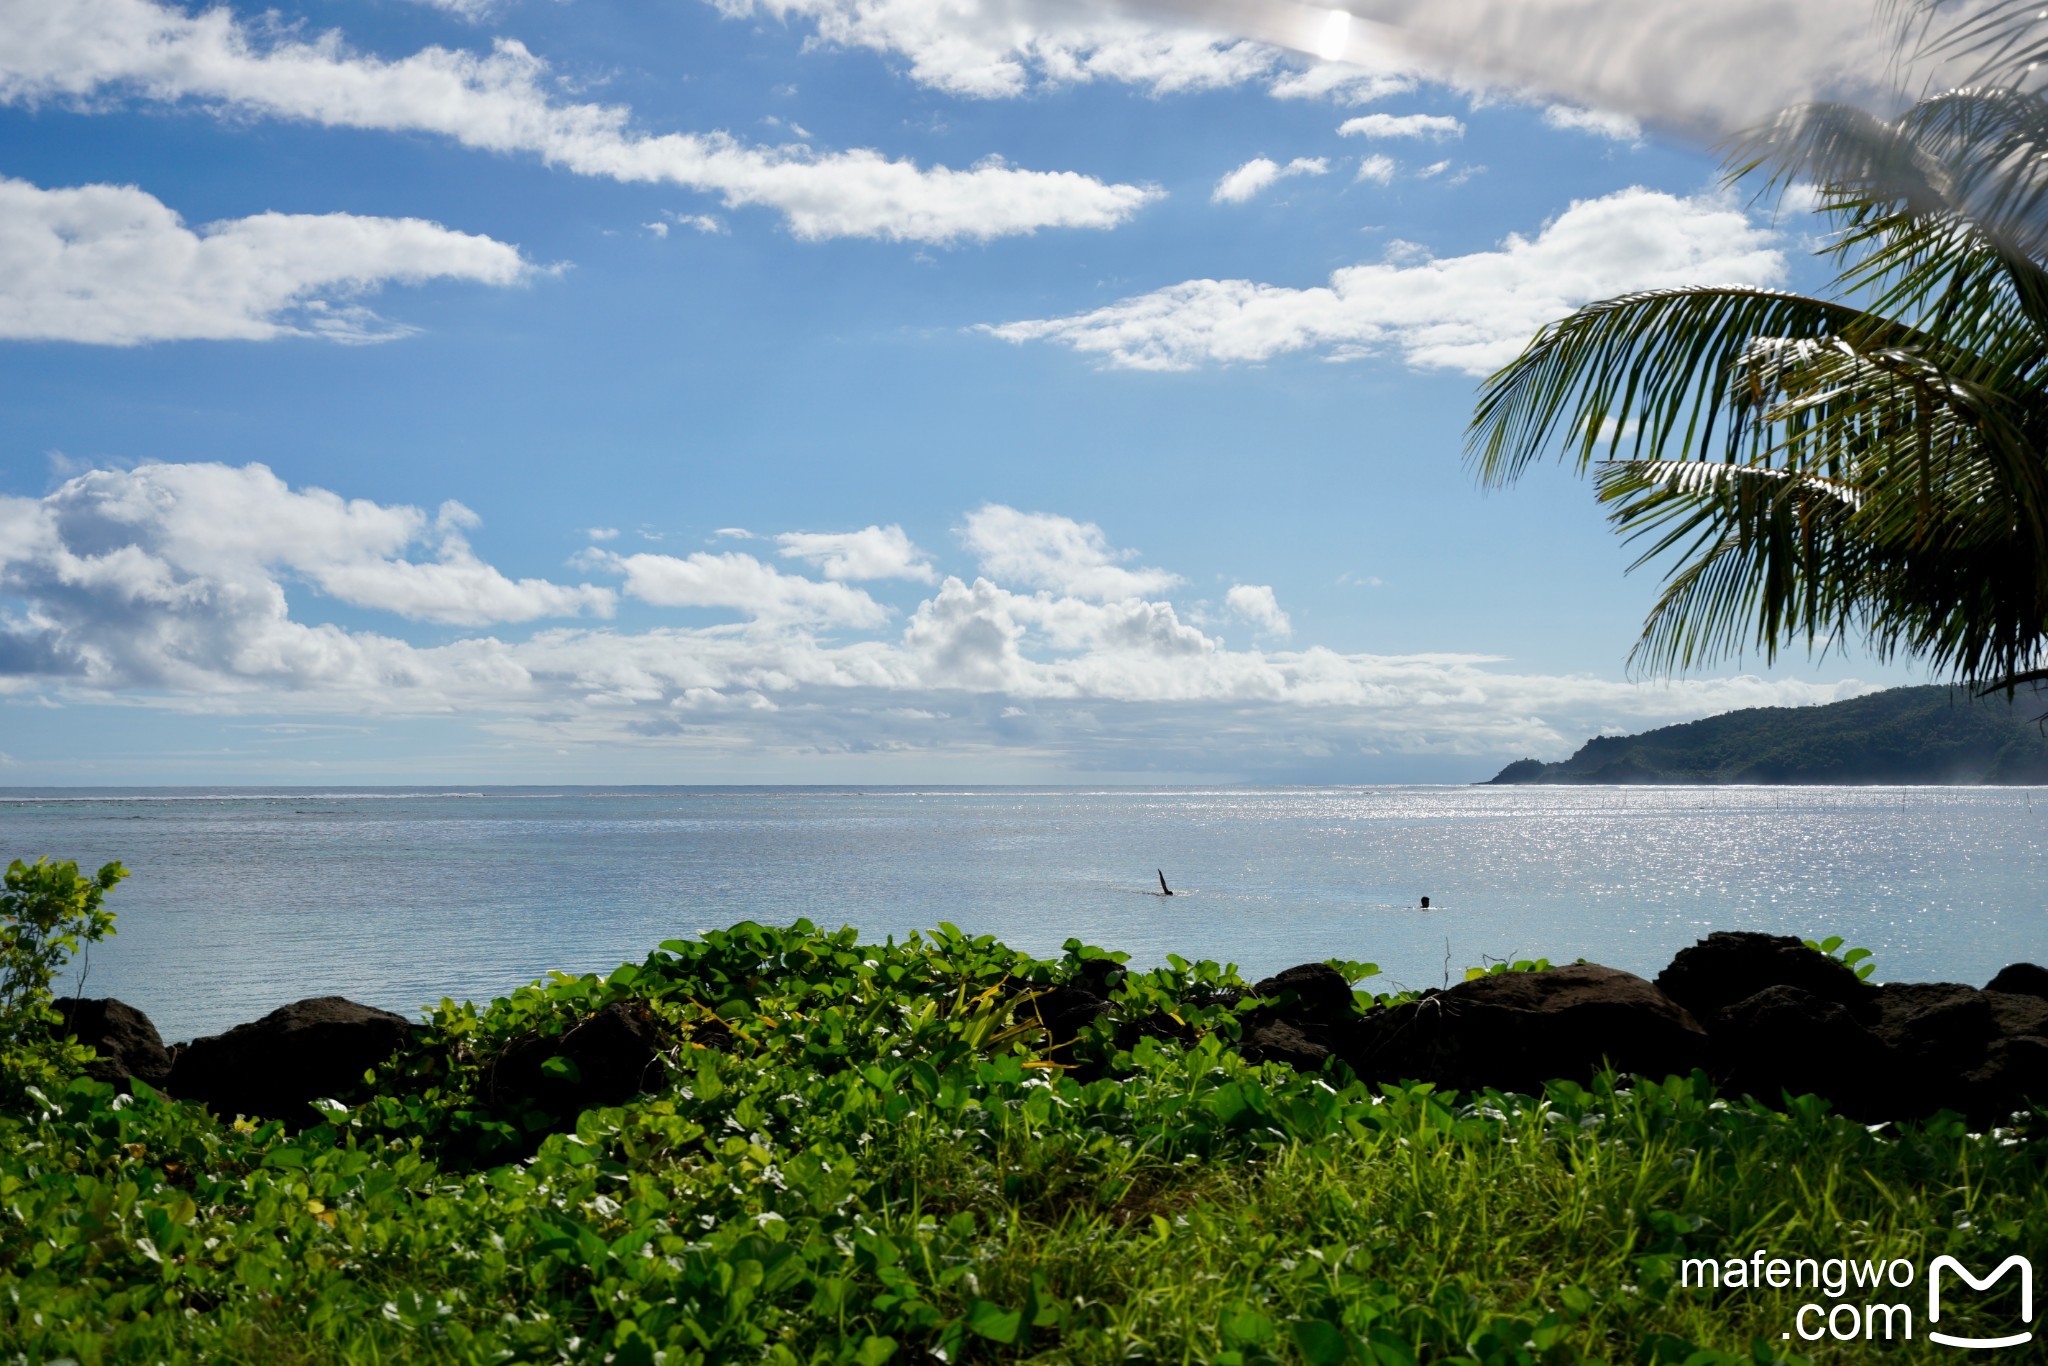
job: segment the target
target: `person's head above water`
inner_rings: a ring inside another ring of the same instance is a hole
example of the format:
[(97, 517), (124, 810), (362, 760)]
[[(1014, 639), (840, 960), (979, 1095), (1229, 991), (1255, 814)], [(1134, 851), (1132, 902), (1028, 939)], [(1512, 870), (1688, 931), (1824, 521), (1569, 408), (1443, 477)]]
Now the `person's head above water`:
[(1420, 909), (1426, 910), (1430, 908), (1431, 900), (1429, 896), (1425, 895), (1420, 898)]

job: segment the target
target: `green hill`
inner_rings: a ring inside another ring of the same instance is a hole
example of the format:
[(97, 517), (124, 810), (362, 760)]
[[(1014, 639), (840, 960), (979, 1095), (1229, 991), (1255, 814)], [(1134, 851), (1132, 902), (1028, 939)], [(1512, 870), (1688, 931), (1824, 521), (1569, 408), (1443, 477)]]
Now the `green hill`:
[(1891, 690), (1821, 706), (1747, 709), (1630, 736), (1596, 737), (1565, 761), (1547, 764), (1528, 758), (1510, 764), (1490, 781), (1497, 784), (2048, 784), (2048, 733), (2036, 720), (2048, 711), (2048, 692), (2022, 692), (2013, 703), (1999, 697), (1973, 700), (1965, 690), (1925, 685)]

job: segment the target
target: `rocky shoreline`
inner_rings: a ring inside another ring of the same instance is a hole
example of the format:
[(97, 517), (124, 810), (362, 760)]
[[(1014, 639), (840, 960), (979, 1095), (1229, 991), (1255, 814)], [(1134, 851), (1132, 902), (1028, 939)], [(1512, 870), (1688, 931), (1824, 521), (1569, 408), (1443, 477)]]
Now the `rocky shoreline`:
[[(2048, 1105), (2048, 970), (2025, 962), (2004, 969), (1983, 988), (1947, 983), (1867, 983), (1843, 963), (1788, 936), (1720, 931), (1681, 951), (1654, 980), (1591, 963), (1483, 976), (1397, 1004), (1361, 1009), (1348, 981), (1324, 963), (1302, 964), (1254, 984), (1237, 1047), (1246, 1057), (1315, 1071), (1335, 1057), (1367, 1082), (1427, 1081), (1445, 1089), (1538, 1092), (1551, 1080), (1588, 1081), (1605, 1066), (1654, 1079), (1705, 1070), (1723, 1091), (1779, 1105), (1786, 1095), (1815, 1095), (1862, 1122), (1903, 1121), (1952, 1110), (1980, 1129), (2001, 1123), (2034, 1100)], [(56, 1003), (70, 1033), (99, 1054), (88, 1074), (122, 1086), (131, 1079), (220, 1113), (310, 1123), (310, 1101), (360, 1096), (365, 1073), (417, 1040), (422, 1028), (398, 1015), (333, 996), (300, 1001), (223, 1033), (167, 1048), (146, 1015), (116, 1000), (68, 998)], [(559, 1034), (515, 1039), (490, 1060), (490, 1089), (561, 1114), (624, 1100), (663, 1083), (664, 1024), (641, 1002), (618, 1000)], [(1085, 1026), (1105, 1020), (1121, 1049), (1147, 1037), (1192, 1038), (1175, 1016), (1126, 1016), (1112, 996), (1122, 968), (1104, 958), (1087, 960), (1073, 981), (1050, 987), (1016, 984), (1012, 1016), (1044, 1025), (1047, 1054), (1072, 1059), (1078, 1075), (1101, 1075), (1104, 1064), (1080, 1061), (1075, 1044)], [(1247, 994), (1220, 992), (1215, 1004), (1238, 1004)]]

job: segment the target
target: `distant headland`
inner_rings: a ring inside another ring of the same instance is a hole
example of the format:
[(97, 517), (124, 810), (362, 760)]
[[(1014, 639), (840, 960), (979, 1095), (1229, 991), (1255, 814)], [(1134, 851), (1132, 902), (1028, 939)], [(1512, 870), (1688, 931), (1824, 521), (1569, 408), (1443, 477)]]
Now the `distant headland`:
[(1495, 784), (2048, 784), (2048, 732), (2038, 720), (2048, 711), (2048, 693), (2023, 690), (2010, 702), (2003, 695), (1977, 699), (1964, 688), (1922, 686), (1894, 689), (1820, 706), (1752, 708), (1630, 736), (1595, 737), (1561, 763), (1516, 760), (1489, 781)]

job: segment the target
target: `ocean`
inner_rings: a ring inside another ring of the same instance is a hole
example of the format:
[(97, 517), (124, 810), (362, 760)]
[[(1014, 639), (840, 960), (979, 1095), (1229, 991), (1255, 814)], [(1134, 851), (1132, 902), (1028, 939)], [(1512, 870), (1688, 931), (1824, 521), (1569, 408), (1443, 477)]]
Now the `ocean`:
[[(82, 987), (145, 1009), (168, 1041), (216, 1031), (303, 996), (338, 994), (411, 1014), (444, 997), (484, 1001), (551, 971), (601, 971), (642, 958), (660, 942), (746, 919), (851, 924), (876, 940), (947, 922), (1046, 955), (1071, 936), (1158, 964), (1169, 954), (1233, 962), (1254, 978), (1298, 962), (1341, 956), (1380, 964), (1383, 982), (1431, 987), (1491, 958), (1585, 958), (1648, 975), (1708, 929), (1755, 929), (1845, 940), (1874, 950), (1878, 980), (1984, 980), (2008, 961), (2048, 961), (2048, 789), (1976, 788), (543, 788), (0, 790), (0, 856), (124, 862), (133, 875), (110, 898), (120, 933), (91, 952)], [(1157, 869), (1178, 895), (1158, 896)]]

